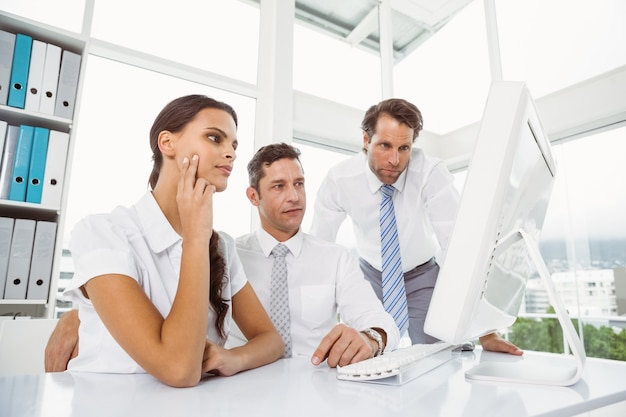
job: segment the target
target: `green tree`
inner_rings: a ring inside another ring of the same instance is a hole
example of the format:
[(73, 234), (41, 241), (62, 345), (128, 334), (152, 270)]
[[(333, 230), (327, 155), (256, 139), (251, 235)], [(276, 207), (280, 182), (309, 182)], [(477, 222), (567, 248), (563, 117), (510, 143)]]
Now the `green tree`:
[[(509, 331), (508, 339), (522, 349), (555, 353), (563, 353), (563, 336), (562, 329), (557, 319), (550, 319), (518, 318)], [(590, 324), (583, 324), (583, 330), (585, 351), (588, 357), (594, 357), (626, 361), (626, 329), (616, 333), (611, 327), (605, 326), (596, 327)], [(573, 320), (574, 329), (578, 329), (578, 320)], [(551, 307), (548, 313), (555, 312)]]

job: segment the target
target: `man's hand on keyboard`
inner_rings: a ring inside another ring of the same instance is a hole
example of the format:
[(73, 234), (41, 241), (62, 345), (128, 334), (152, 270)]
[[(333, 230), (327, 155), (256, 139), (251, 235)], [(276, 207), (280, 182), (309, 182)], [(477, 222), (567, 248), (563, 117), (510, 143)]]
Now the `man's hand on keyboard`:
[(482, 348), (486, 351), (490, 351), (506, 353), (519, 356), (523, 355), (523, 351), (516, 346), (510, 342), (502, 338), (496, 333), (491, 333), (484, 336), (480, 337), (480, 341)]
[(343, 366), (366, 359), (373, 357), (377, 350), (376, 343), (360, 332), (355, 329), (342, 324), (338, 324), (324, 337), (318, 347), (313, 354), (311, 361), (316, 367), (326, 359), (329, 367)]

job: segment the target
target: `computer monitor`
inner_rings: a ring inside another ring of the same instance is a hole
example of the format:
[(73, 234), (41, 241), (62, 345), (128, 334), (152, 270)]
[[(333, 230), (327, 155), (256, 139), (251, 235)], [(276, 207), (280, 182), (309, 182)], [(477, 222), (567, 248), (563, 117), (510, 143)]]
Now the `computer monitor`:
[(496, 381), (523, 382), (556, 385), (571, 385), (581, 377), (585, 359), (584, 348), (551, 281), (550, 275), (539, 251), (537, 243), (547, 209), (556, 172), (556, 165), (551, 152), (550, 145), (538, 117), (532, 98), (523, 82), (497, 81), (492, 83), (489, 93), (446, 256), (441, 267), (425, 323), (425, 332), (449, 343), (461, 343), (510, 326), (515, 322), (523, 300), (527, 279), (538, 274), (544, 282), (572, 353), (572, 360), (554, 367), (531, 363), (530, 358), (525, 357), (514, 363), (480, 363), (465, 374), (467, 378)]

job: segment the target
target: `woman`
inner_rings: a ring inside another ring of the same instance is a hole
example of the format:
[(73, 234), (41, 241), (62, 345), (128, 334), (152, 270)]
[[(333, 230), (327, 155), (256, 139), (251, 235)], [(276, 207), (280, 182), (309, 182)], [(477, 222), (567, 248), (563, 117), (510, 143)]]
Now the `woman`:
[[(68, 370), (119, 373), (147, 372), (168, 385), (182, 387), (196, 385), (205, 371), (227, 376), (274, 361), (283, 355), (283, 342), (246, 279), (231, 237), (213, 231), (213, 194), (225, 190), (236, 156), (237, 115), (229, 105), (201, 95), (190, 95), (173, 100), (157, 116), (150, 132), (154, 166), (149, 182), (151, 188), (138, 203), (129, 208), (119, 207), (109, 214), (88, 216), (76, 225), (73, 231), (70, 246), (75, 266), (75, 275), (65, 293), (78, 305), (80, 321), (78, 355), (68, 363)], [(222, 347), (230, 328), (232, 318), (250, 342), (230, 351)]]

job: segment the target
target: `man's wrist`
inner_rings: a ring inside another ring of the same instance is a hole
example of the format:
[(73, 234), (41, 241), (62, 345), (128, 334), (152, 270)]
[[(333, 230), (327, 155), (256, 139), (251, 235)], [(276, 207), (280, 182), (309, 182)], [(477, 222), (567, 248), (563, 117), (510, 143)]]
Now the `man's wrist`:
[(385, 347), (385, 342), (384, 344), (383, 336), (380, 332), (375, 329), (371, 328), (367, 328), (362, 331), (369, 339), (375, 342), (376, 348), (375, 352), (373, 356), (375, 357), (381, 355)]

